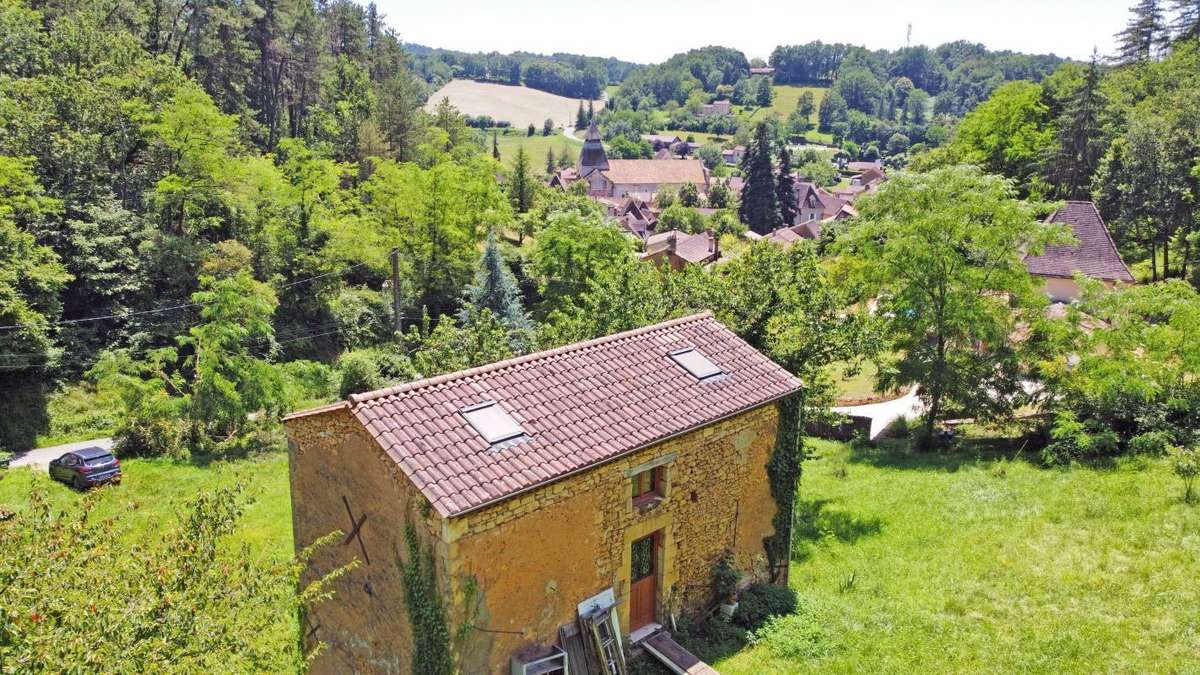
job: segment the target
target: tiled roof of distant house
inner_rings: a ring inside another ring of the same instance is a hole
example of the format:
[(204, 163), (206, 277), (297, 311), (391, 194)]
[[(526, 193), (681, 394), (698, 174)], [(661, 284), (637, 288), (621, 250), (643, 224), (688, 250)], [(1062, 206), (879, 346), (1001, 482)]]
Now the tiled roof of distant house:
[[(459, 515), (616, 458), (636, 450), (776, 400), (801, 389), (801, 382), (706, 313), (361, 395), (343, 403), (443, 517)], [(521, 434), (491, 445), (464, 415), (495, 402), (494, 418), (510, 418)], [(699, 379), (674, 360), (671, 353), (692, 347), (721, 369), (721, 375)], [(328, 407), (299, 415), (330, 411)]]
[(776, 69), (772, 67), (751, 67), (749, 71), (751, 75), (773, 75)]
[(803, 237), (795, 232), (792, 228), (786, 227), (782, 227), (767, 235), (766, 239), (774, 243), (779, 244), (786, 248), (803, 239)]
[(657, 233), (646, 238), (644, 258), (663, 252), (671, 252), (687, 262), (699, 264), (715, 261), (719, 254), (719, 248), (716, 236), (708, 232), (689, 234), (676, 229)]
[(707, 180), (704, 166), (702, 161), (692, 159), (684, 160), (628, 160), (614, 159), (608, 161), (608, 169), (604, 171), (604, 175), (615, 184), (675, 184), (694, 183), (700, 186), (706, 186)]
[(1132, 283), (1134, 279), (1118, 251), (1102, 218), (1094, 204), (1089, 201), (1069, 201), (1046, 220), (1051, 223), (1069, 224), (1079, 244), (1047, 246), (1040, 256), (1026, 256), (1025, 263), (1028, 270), (1033, 275), (1056, 277), (1072, 277), (1076, 271), (1097, 279)]

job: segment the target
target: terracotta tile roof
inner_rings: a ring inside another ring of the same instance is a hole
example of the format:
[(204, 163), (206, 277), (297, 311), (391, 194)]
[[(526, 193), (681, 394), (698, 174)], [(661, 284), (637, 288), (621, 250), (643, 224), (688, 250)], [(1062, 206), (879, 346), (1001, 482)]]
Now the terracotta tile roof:
[(651, 159), (627, 160), (610, 159), (608, 169), (603, 171), (604, 175), (615, 184), (675, 184), (694, 183), (703, 188), (707, 183), (703, 162), (694, 159), (682, 160), (669, 159), (665, 160)]
[[(348, 404), (353, 414), (443, 517), (459, 515), (666, 439), (778, 399), (800, 389), (801, 382), (705, 313), (371, 393), (352, 396)], [(463, 408), (486, 401), (497, 401), (521, 426), (527, 437), (491, 448), (461, 414)], [(700, 382), (669, 357), (672, 351), (692, 346), (726, 373)]]
[(1029, 273), (1040, 276), (1071, 277), (1077, 271), (1094, 278), (1131, 283), (1135, 280), (1119, 253), (1101, 216), (1093, 203), (1089, 201), (1071, 201), (1051, 215), (1046, 221), (1052, 223), (1064, 223), (1070, 225), (1079, 244), (1048, 246), (1040, 256), (1026, 256), (1025, 263)]

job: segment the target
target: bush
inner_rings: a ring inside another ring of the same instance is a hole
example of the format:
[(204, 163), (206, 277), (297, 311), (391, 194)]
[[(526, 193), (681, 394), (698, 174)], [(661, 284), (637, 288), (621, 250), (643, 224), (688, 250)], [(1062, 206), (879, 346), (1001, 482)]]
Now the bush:
[(339, 374), (338, 396), (343, 399), (348, 398), (350, 394), (362, 393), (382, 388), (393, 382), (406, 381), (413, 379), (416, 373), (409, 359), (403, 355), (382, 347), (378, 348), (357, 350), (345, 353), (337, 360), (337, 370)]
[(1171, 452), (1172, 456), (1172, 472), (1184, 482), (1184, 501), (1191, 504), (1195, 498), (1194, 483), (1200, 475), (1200, 451), (1195, 448), (1173, 448)]
[(733, 617), (733, 621), (742, 627), (752, 630), (761, 626), (771, 617), (790, 614), (797, 610), (797, 600), (795, 592), (789, 587), (761, 583), (752, 585), (740, 595), (738, 607)]
[(719, 619), (713, 615), (704, 620), (694, 621), (685, 618), (679, 621), (677, 638), (680, 644), (702, 660), (712, 662), (741, 650), (746, 644), (749, 638), (745, 630), (733, 624)]
[(304, 360), (297, 360), (277, 365), (282, 374), (285, 385), (285, 395), (291, 407), (323, 403), (334, 397), (337, 392), (337, 381), (333, 371), (328, 365), (317, 362)]
[(826, 653), (825, 633), (818, 614), (809, 607), (803, 607), (796, 613), (784, 616), (778, 616), (768, 619), (764, 625), (750, 635), (750, 643), (757, 646), (764, 646), (778, 658), (794, 661), (817, 658)]
[(1130, 439), (1129, 445), (1129, 449), (1133, 454), (1148, 455), (1161, 455), (1166, 453), (1169, 447), (1171, 439), (1170, 434), (1164, 431), (1152, 431), (1140, 434)]
[(329, 302), (328, 308), (337, 327), (338, 334), (346, 349), (357, 349), (375, 345), (387, 340), (392, 335), (392, 310), (390, 302), (380, 292), (364, 288), (343, 290)]
[(712, 582), (715, 601), (719, 603), (724, 603), (736, 594), (737, 587), (742, 577), (741, 572), (736, 569), (732, 552), (726, 551), (714, 565)]

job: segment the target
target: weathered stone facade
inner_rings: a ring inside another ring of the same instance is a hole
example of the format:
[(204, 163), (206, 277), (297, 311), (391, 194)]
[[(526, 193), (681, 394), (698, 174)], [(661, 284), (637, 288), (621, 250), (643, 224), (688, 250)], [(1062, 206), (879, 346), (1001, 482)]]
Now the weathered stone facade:
[[(424, 499), (345, 408), (291, 419), (293, 506), (298, 547), (332, 530), (351, 528), (342, 495), (346, 495), (355, 515), (369, 513), (361, 532), (372, 563), (361, 565), (337, 584), (337, 599), (314, 609), (307, 622), (330, 647), (315, 663), (316, 672), (407, 672), (411, 660), (412, 640), (398, 563), (407, 557), (403, 542), (405, 522), (414, 522), (424, 542), (433, 545), (439, 586), (444, 589), (452, 652), (461, 673), (508, 672), (510, 655), (527, 646), (555, 642), (559, 626), (575, 621), (577, 603), (610, 587), (617, 594), (619, 623), (628, 632), (631, 543), (644, 536), (658, 532), (657, 619), (664, 624), (668, 615), (703, 608), (711, 599), (711, 571), (724, 550), (734, 551), (738, 567), (761, 579), (767, 574), (763, 538), (771, 534), (775, 508), (765, 468), (776, 439), (778, 407), (770, 403), (634, 452), (484, 508), (444, 520), (422, 505)], [(632, 502), (631, 475), (656, 466), (663, 467), (662, 499), (640, 509)], [(356, 540), (340, 543), (314, 561), (312, 574), (322, 573), (361, 555)]]

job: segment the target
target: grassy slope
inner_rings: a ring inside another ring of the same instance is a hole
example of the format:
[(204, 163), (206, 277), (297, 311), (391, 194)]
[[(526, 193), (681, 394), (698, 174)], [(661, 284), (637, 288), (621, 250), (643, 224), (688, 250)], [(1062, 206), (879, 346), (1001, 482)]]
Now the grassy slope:
[[(817, 619), (824, 637), (811, 646), (809, 658), (783, 659), (763, 643), (714, 665), (723, 673), (870, 672), (1200, 672), (1200, 583), (1200, 508), (1182, 505), (1180, 485), (1163, 460), (1128, 460), (1112, 468), (1041, 469), (1024, 462), (977, 461), (966, 457), (916, 456), (875, 451), (857, 454), (841, 444), (818, 442), (818, 458), (805, 464), (791, 582)], [(851, 573), (856, 577), (852, 591), (839, 590)]]
[[(507, 167), (512, 167), (519, 147), (523, 146), (530, 159), (530, 164), (536, 175), (540, 175), (544, 171), (546, 159), (547, 149), (552, 149), (557, 157), (565, 146), (573, 158), (577, 158), (579, 150), (582, 146), (582, 142), (577, 140), (573, 141), (566, 138), (560, 133), (544, 136), (539, 133), (533, 137), (526, 136), (526, 130), (522, 129), (517, 133), (497, 136), (502, 162)], [(487, 141), (487, 146), (489, 153), (491, 148), (491, 139), (490, 132)]]
[(821, 87), (808, 87), (793, 85), (774, 85), (775, 98), (771, 107), (756, 109), (748, 115), (750, 120), (758, 120), (774, 114), (785, 120), (796, 108), (801, 94), (805, 91), (811, 91), (814, 96), (814, 109), (811, 119), (814, 129), (806, 133), (806, 137), (810, 140), (828, 144), (832, 142), (832, 134), (816, 132), (817, 114), (821, 102), (828, 89)]

